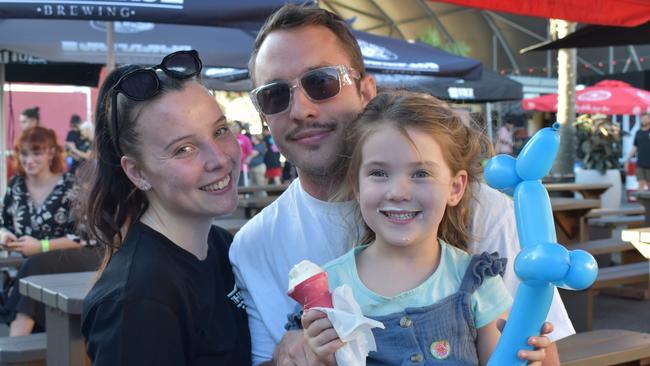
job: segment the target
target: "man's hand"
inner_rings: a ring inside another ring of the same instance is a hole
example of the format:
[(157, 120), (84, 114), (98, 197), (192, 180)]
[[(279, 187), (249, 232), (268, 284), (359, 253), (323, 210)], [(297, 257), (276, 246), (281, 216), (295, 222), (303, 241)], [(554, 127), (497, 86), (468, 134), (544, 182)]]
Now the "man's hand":
[[(518, 356), (520, 359), (529, 361), (528, 365), (535, 366), (541, 366), (546, 357), (546, 349), (553, 344), (552, 343), (549, 338), (545, 336), (553, 331), (553, 325), (549, 322), (545, 322), (543, 325), (540, 336), (531, 336), (528, 340), (528, 344), (535, 347), (533, 351), (527, 350), (522, 350), (518, 351)], [(506, 321), (502, 319), (497, 319), (497, 327), (501, 332), (505, 325)]]
[(316, 356), (311, 350), (305, 338), (304, 330), (292, 330), (286, 332), (274, 351), (272, 365), (283, 366), (324, 366), (326, 365), (319, 361)]

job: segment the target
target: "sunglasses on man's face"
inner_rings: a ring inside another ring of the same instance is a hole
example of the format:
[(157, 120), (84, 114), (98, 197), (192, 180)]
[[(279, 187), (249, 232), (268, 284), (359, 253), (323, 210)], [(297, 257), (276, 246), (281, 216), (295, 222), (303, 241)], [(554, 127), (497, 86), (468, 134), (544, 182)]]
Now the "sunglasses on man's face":
[(160, 80), (155, 70), (161, 70), (167, 75), (176, 79), (186, 79), (199, 75), (202, 68), (202, 64), (197, 51), (193, 50), (187, 51), (178, 51), (165, 56), (160, 64), (149, 68), (138, 69), (130, 72), (122, 76), (118, 81), (113, 88), (112, 101), (112, 118), (113, 140), (116, 150), (120, 156), (123, 155), (119, 146), (118, 119), (116, 110), (117, 106), (117, 96), (120, 92), (130, 99), (138, 101), (144, 101), (158, 94), (162, 88)]
[(353, 83), (352, 79), (359, 79), (361, 75), (357, 71), (344, 65), (337, 65), (318, 68), (308, 71), (290, 83), (286, 81), (280, 81), (274, 82), (258, 87), (250, 92), (251, 99), (259, 112), (265, 115), (271, 115), (280, 113), (286, 111), (291, 105), (293, 90), (299, 87), (303, 90), (305, 95), (313, 102), (320, 102), (337, 96), (340, 92), (342, 87)]

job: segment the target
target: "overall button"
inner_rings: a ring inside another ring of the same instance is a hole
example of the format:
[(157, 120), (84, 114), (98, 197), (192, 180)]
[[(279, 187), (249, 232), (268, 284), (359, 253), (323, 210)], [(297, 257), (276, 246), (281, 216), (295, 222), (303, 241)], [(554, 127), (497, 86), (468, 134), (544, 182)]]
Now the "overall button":
[(423, 355), (419, 353), (414, 353), (416, 354), (411, 355), (410, 360), (413, 363), (419, 363), (423, 361), (424, 359)]
[(412, 321), (409, 317), (405, 316), (400, 319), (400, 326), (403, 328), (408, 328), (412, 326)]

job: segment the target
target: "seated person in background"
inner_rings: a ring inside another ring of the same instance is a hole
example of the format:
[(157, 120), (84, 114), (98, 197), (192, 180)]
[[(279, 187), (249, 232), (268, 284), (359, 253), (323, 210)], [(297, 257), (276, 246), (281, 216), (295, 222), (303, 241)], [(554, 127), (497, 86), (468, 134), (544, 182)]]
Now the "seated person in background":
[[(9, 182), (7, 192), (4, 197), (0, 222), (0, 242), (10, 250), (20, 253), (27, 258), (18, 271), (18, 279), (37, 274), (75, 272), (93, 270), (98, 267), (100, 255), (96, 249), (81, 242), (75, 231), (75, 225), (71, 213), (71, 200), (74, 194), (74, 178), (65, 171), (62, 147), (57, 143), (54, 131), (43, 127), (31, 127), (23, 131), (15, 146), (16, 175)], [(24, 335), (44, 330), (45, 318), (43, 305), (19, 294), (16, 281), (9, 291), (8, 298), (4, 305), (5, 321), (10, 321), (10, 336)]]
[(75, 174), (78, 168), (91, 157), (91, 153), (92, 141), (94, 137), (94, 129), (93, 124), (89, 121), (85, 121), (79, 127), (79, 131), (80, 135), (78, 140), (75, 142), (66, 142), (66, 146), (70, 154), (73, 158), (73, 164), (70, 168), (70, 173)]

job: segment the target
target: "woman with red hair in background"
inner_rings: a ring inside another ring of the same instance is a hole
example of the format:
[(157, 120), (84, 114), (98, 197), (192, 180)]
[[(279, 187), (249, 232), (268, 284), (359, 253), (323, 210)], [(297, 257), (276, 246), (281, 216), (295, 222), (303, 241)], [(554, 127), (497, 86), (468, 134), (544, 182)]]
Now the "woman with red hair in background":
[[(21, 278), (36, 274), (59, 273), (93, 270), (97, 268), (100, 255), (94, 250), (78, 250), (87, 244), (81, 242), (75, 231), (75, 224), (71, 215), (70, 205), (74, 192), (74, 181), (72, 176), (67, 173), (62, 148), (57, 142), (55, 132), (47, 128), (37, 126), (25, 129), (16, 143), (14, 156), (17, 174), (10, 180), (3, 202), (0, 218), (0, 243), (8, 250), (20, 253), (28, 259), (20, 267), (17, 277)], [(18, 288), (14, 285), (8, 291), (8, 297), (3, 305), (4, 309), (4, 320), (10, 323), (10, 336), (28, 335), (33, 331), (43, 331), (45, 323), (44, 308), (39, 304), (19, 294)]]

